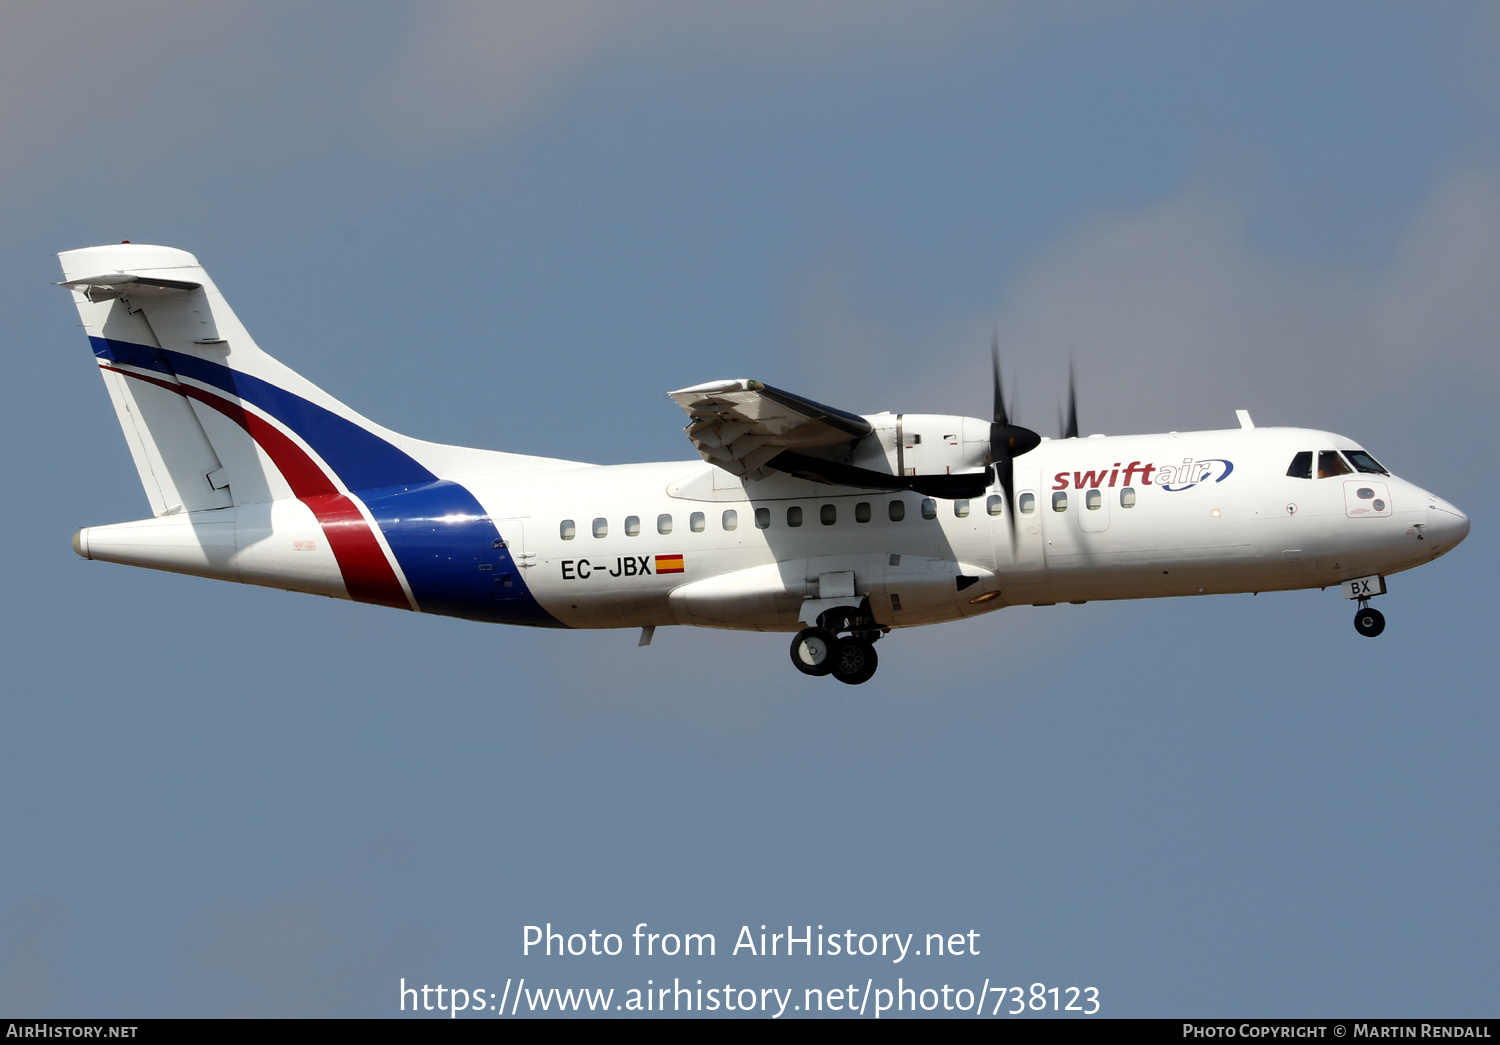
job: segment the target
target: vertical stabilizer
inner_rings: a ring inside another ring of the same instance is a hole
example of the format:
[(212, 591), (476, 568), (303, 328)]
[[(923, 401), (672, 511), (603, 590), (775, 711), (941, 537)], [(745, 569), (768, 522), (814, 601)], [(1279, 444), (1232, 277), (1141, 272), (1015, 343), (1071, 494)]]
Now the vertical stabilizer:
[(412, 442), (373, 424), (258, 348), (193, 255), (176, 249), (138, 244), (121, 244), (63, 252), (58, 256), (131, 450), (155, 515), (304, 497), (313, 487), (322, 492), (330, 473), (346, 490), (433, 481), (434, 474), (395, 444)]
[(555, 465), (547, 459), (462, 448), (410, 439), (376, 425), (264, 352), (254, 342), (194, 256), (176, 249), (126, 243), (62, 252), (62, 268), (157, 520), (86, 530), (75, 546), (87, 557), (335, 595), (381, 605), (550, 626), (558, 624), (528, 593), (497, 526), (471, 490), (451, 477)]
[[(233, 503), (224, 467), (174, 374), (160, 366), (155, 383), (131, 380), (118, 369), (100, 366), (104, 381), (155, 517), (225, 507)], [(91, 341), (110, 339), (139, 346), (159, 358), (161, 346), (144, 312), (124, 296), (124, 281), (112, 287), (104, 284), (73, 287), (73, 296)], [(178, 268), (194, 259), (182, 252), (157, 248), (138, 248), (128, 260), (148, 263), (154, 268)], [(65, 275), (72, 279), (79, 275), (120, 280), (122, 274), (101, 268), (98, 273), (84, 273), (68, 263), (69, 255), (63, 255)], [(94, 259), (91, 251), (74, 251), (83, 266)], [(99, 265), (126, 260), (118, 254), (111, 258), (97, 258)], [(137, 295), (150, 292), (137, 287)], [(143, 251), (155, 252), (149, 260)]]

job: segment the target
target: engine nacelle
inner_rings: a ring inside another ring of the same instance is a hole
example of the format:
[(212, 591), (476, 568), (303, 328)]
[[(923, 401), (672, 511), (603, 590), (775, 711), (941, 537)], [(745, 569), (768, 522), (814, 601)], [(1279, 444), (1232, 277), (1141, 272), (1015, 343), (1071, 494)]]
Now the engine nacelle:
[(961, 415), (907, 414), (882, 413), (864, 416), (876, 429), (873, 433), (855, 444), (851, 463), (857, 467), (892, 475), (932, 475), (982, 472), (988, 463), (990, 422)]

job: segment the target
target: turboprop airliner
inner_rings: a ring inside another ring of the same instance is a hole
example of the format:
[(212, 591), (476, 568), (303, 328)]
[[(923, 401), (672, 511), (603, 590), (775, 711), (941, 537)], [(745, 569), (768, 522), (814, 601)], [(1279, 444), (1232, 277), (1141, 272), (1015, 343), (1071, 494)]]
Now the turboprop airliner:
[(1469, 519), (1449, 502), (1391, 473), (1350, 438), (1313, 429), (1256, 427), (1245, 410), (1228, 430), (1080, 438), (1074, 394), (1059, 438), (1047, 438), (1011, 422), (994, 362), (992, 418), (910, 413), (855, 414), (749, 379), (712, 381), (668, 393), (687, 415), (686, 435), (702, 461), (601, 465), (432, 443), (391, 432), (363, 417), (258, 348), (194, 256), (168, 247), (125, 243), (63, 252), (61, 265), (146, 493), (152, 517), (78, 530), (72, 544), (81, 557), (495, 623), (564, 628), (640, 628), (642, 646), (665, 624), (793, 633), (790, 660), (802, 673), (862, 684), (877, 670), (876, 642), (894, 631), (988, 613), (1006, 606), (1335, 587), (1356, 604), (1355, 628), (1373, 638), (1385, 625), (1370, 600), (1387, 592), (1386, 578), (1447, 553), (1468, 534)]

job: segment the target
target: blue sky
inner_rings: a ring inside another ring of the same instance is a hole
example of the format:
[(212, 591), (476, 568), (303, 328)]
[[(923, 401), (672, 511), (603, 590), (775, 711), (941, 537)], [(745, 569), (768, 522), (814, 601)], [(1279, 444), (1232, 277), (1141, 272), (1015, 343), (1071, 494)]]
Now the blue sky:
[[(506, 978), (624, 988), (675, 976), (805, 986), (871, 976), (1097, 986), (1108, 1015), (1479, 1015), (1495, 1011), (1497, 720), (1489, 645), (1497, 495), (1487, 475), (1500, 381), (1500, 20), (1486, 4), (644, 4), (200, 5), (10, 4), (0, 16), (0, 267), (13, 371), (0, 414), (10, 492), (2, 501), (5, 678), (0, 724), (0, 1012), (62, 1015), (390, 1015), (399, 979), (500, 989)], [(1453, 556), (1390, 581), (1385, 636), (1359, 639), (1336, 592), (1022, 609), (891, 637), (873, 683), (841, 693), (791, 672), (781, 637), (666, 629), (643, 651), (630, 633), (531, 633), (79, 561), (67, 543), (76, 527), (143, 516), (146, 504), (51, 255), (122, 238), (196, 252), (263, 347), (382, 424), (425, 438), (601, 462), (692, 458), (667, 389), (722, 377), (753, 376), (851, 410), (984, 412), (989, 331), (999, 329), (1024, 421), (1048, 433), (1075, 357), (1084, 429), (1109, 433), (1228, 426), (1240, 406), (1261, 422), (1338, 430), (1472, 515), (1473, 535)], [(981, 934), (982, 955), (912, 972), (852, 963), (523, 959), (520, 926), (547, 921), (572, 929), (713, 931), (725, 947), (744, 924)]]

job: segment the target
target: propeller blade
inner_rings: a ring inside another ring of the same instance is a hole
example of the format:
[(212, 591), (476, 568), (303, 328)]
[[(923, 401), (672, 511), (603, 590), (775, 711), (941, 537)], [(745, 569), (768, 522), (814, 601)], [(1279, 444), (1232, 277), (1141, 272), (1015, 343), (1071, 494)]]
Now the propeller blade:
[(1014, 459), (1034, 449), (1041, 441), (1040, 434), (1011, 422), (1011, 413), (1006, 407), (999, 361), (998, 334), (996, 330), (992, 340), (992, 369), (993, 419), (990, 429), (990, 458), (995, 470), (996, 480), (1004, 495), (1004, 513), (1007, 518), (1012, 549), (1014, 549), (1017, 537), (1016, 508), (1014, 489)]
[(1079, 434), (1077, 411), (1075, 374), (1072, 360), (1070, 358), (1069, 378), (1068, 407), (1065, 427), (1063, 431), (1063, 438), (1078, 438)]
[(990, 430), (990, 449), (991, 461), (997, 465), (1001, 462), (1027, 453), (1038, 445), (1041, 438), (1037, 433), (1011, 422), (1004, 400), (1003, 385), (999, 362), (998, 337), (996, 333), (992, 342), (993, 419)]
[(1003, 504), (1009, 530), (1010, 545), (1013, 553), (1016, 546), (1017, 537), (1016, 506), (1014, 496), (1014, 469), (1012, 460), (1007, 459), (995, 465), (997, 481), (1002, 490), (1004, 499)]
[(992, 334), (992, 366), (993, 408), (992, 417), (993, 423), (1003, 426), (1009, 426), (1009, 421), (1004, 401), (999, 359), (998, 342), (998, 330)]

